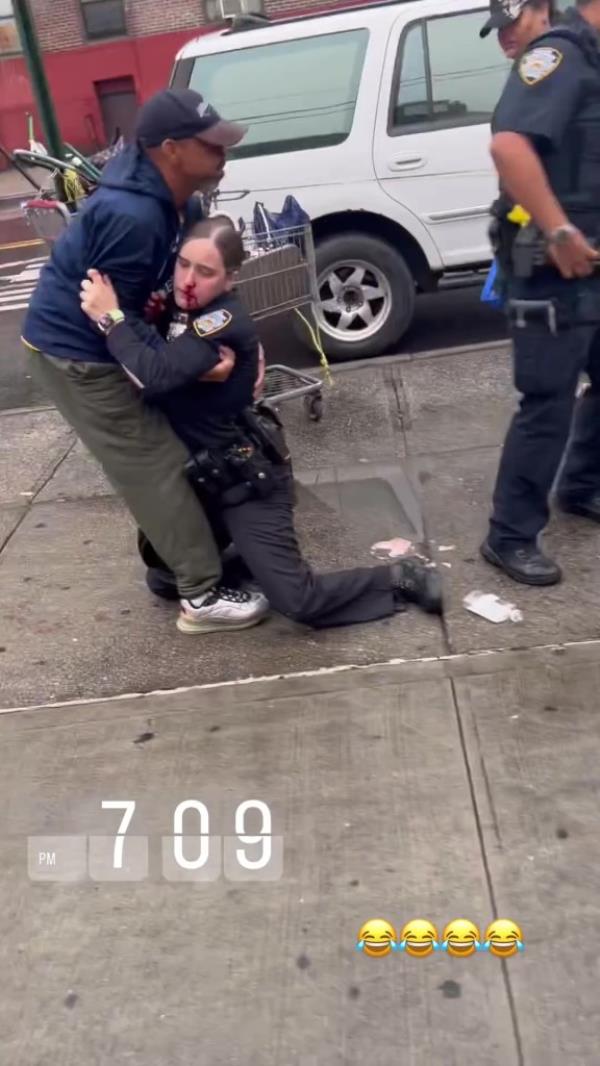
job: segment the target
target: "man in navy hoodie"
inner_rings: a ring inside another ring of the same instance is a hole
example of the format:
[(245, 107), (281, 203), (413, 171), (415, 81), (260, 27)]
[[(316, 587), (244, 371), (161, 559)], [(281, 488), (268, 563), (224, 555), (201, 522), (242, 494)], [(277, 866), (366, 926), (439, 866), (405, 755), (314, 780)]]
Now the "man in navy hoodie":
[(23, 340), (29, 351), (33, 375), (100, 464), (134, 518), (176, 575), (179, 592), (186, 611), (216, 630), (244, 628), (261, 620), (267, 608), (263, 597), (220, 587), (221, 561), (207, 519), (183, 471), (188, 453), (158, 409), (146, 405), (106, 346), (105, 334), (112, 323), (93, 325), (80, 309), (80, 282), (92, 268), (112, 277), (122, 308), (141, 317), (151, 294), (170, 278), (182, 229), (202, 213), (195, 191), (213, 191), (223, 178), (227, 149), (240, 142), (246, 128), (225, 121), (193, 90), (167, 90), (156, 95), (139, 110), (135, 141), (107, 165), (97, 189), (57, 243), (35, 291), (24, 323)]

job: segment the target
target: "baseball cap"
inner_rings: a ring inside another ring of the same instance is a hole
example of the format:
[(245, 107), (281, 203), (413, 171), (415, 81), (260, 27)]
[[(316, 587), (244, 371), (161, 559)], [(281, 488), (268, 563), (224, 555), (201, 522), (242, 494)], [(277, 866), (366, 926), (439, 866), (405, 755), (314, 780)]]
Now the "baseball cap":
[(169, 89), (157, 93), (141, 107), (137, 117), (135, 132), (136, 138), (146, 147), (157, 147), (167, 140), (182, 140), (190, 138), (197, 138), (209, 144), (226, 148), (232, 147), (240, 142), (247, 132), (247, 128), (237, 123), (224, 120), (210, 104), (206, 102), (201, 94), (191, 89)]
[(480, 32), (480, 37), (485, 38), (494, 30), (500, 30), (510, 25), (514, 22), (518, 20), (529, 0), (490, 0), (490, 16)]

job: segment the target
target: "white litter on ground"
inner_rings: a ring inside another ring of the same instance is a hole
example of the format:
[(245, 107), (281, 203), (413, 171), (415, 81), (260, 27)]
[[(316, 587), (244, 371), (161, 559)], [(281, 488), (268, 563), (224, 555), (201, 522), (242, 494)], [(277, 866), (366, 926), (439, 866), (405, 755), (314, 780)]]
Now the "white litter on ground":
[(523, 620), (522, 612), (513, 604), (501, 600), (497, 595), (476, 590), (464, 597), (463, 603), (467, 610), (489, 621), (496, 623), (507, 621), (519, 622)]
[(414, 547), (411, 541), (403, 538), (395, 538), (391, 540), (374, 544), (371, 548), (371, 553), (375, 555), (381, 555), (387, 558), (398, 558), (408, 554), (414, 552)]

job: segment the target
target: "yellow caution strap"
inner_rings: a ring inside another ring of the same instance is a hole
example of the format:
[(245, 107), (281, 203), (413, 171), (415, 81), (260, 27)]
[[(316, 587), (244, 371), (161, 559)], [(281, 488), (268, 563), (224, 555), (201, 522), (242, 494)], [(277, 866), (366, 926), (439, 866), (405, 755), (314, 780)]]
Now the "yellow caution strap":
[(313, 316), (315, 323), (314, 328), (302, 312), (298, 308), (294, 308), (295, 312), (301, 321), (303, 322), (307, 329), (313, 345), (320, 357), (320, 363), (324, 378), (329, 385), (333, 385), (333, 380), (328, 360), (321, 342), (319, 326), (313, 308)]

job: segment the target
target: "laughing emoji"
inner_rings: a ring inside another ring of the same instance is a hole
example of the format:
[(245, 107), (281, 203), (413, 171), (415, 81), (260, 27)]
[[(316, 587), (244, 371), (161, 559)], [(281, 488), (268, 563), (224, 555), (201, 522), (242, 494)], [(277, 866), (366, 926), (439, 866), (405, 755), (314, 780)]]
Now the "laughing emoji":
[(474, 954), (480, 948), (480, 932), (476, 925), (468, 920), (459, 918), (448, 923), (444, 930), (443, 937), (443, 950), (456, 957), (467, 957)]
[(396, 931), (392, 924), (386, 920), (378, 918), (369, 920), (363, 924), (358, 935), (357, 949), (372, 957), (382, 957), (387, 955), (398, 948)]
[(410, 955), (416, 957), (426, 957), (438, 949), (438, 933), (436, 928), (430, 921), (423, 919), (414, 919), (405, 924), (401, 933), (400, 949)]
[(521, 928), (511, 919), (496, 919), (491, 923), (486, 931), (485, 944), (486, 949), (495, 956), (502, 958), (506, 958), (516, 955), (518, 951), (522, 952), (524, 948)]

